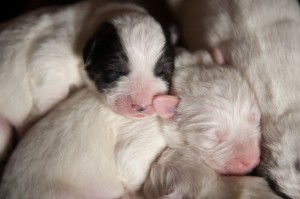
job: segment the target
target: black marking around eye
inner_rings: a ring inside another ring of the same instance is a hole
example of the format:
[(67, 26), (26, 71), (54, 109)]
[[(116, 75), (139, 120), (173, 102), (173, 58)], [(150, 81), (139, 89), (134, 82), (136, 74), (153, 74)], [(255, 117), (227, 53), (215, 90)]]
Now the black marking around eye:
[(166, 31), (164, 31), (164, 33), (166, 40), (163, 50), (163, 51), (155, 66), (154, 72), (155, 76), (160, 77), (165, 81), (167, 82), (169, 87), (170, 87), (171, 83), (171, 79), (173, 74), (174, 68), (174, 48), (171, 43), (169, 33)]
[(102, 91), (105, 89), (109, 89), (115, 86), (120, 77), (125, 76), (129, 74), (128, 62), (128, 58), (126, 54), (119, 35), (116, 28), (113, 24), (109, 22), (104, 22), (99, 28), (94, 37), (89, 40), (83, 51), (83, 58), (86, 65), (86, 71), (89, 77), (95, 84), (100, 91)]

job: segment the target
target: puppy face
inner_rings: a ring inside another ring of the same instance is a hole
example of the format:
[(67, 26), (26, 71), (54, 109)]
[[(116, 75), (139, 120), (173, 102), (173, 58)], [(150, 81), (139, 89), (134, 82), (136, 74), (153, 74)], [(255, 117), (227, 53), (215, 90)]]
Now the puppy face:
[(200, 69), (200, 67), (190, 67), (175, 75), (174, 87), (178, 95), (181, 99), (178, 109), (178, 113), (177, 120), (180, 132), (182, 132), (189, 146), (195, 149), (201, 158), (211, 167), (222, 174), (235, 174), (239, 175), (247, 173), (253, 169), (259, 163), (260, 153), (260, 139), (261, 135), (260, 128), (260, 112), (254, 96), (246, 82), (242, 80), (240, 74), (228, 68), (215, 67), (204, 69)]
[(155, 112), (152, 105), (152, 101), (154, 96), (168, 92), (174, 66), (173, 60), (174, 58), (172, 48), (161, 27), (154, 19), (147, 15), (134, 13), (136, 14), (127, 14), (103, 23), (94, 37), (88, 43), (84, 50), (84, 58), (86, 65), (86, 71), (88, 76), (99, 92), (105, 93), (108, 104), (115, 113), (122, 115), (132, 117), (141, 117), (152, 116)]

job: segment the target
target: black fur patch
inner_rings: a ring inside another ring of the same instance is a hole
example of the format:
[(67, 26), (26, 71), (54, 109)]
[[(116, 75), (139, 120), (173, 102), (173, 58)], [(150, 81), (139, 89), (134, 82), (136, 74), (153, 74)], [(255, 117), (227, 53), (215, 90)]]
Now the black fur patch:
[(88, 75), (94, 82), (99, 90), (102, 91), (105, 89), (109, 89), (115, 87), (116, 83), (121, 76), (125, 76), (129, 74), (128, 62), (128, 58), (125, 52), (119, 36), (117, 30), (112, 23), (108, 22), (104, 22), (99, 28), (94, 37), (89, 40), (83, 51), (83, 55), (84, 61), (86, 65), (86, 71)]

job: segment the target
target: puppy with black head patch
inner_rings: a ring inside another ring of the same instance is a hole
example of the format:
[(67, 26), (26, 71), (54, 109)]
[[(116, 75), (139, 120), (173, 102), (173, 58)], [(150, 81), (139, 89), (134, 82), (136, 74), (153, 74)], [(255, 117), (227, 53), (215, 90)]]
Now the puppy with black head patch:
[(151, 18), (143, 14), (135, 13), (125, 15), (102, 24), (95, 35), (88, 43), (84, 50), (84, 57), (86, 64), (86, 69), (90, 82), (101, 92), (105, 92), (107, 96), (107, 101), (112, 110), (121, 115), (133, 117), (140, 117), (151, 116), (155, 112), (152, 105), (152, 100), (155, 95), (167, 93), (173, 70), (173, 51), (160, 26)]
[(48, 8), (33, 12), (4, 24), (0, 36), (0, 57), (1, 61), (0, 68), (0, 88), (2, 95), (0, 102), (0, 114), (16, 128), (20, 135), (29, 127), (65, 98), (72, 92), (86, 83), (97, 92), (106, 93), (106, 101), (114, 112), (127, 117), (141, 118), (155, 115), (152, 105), (152, 100), (154, 96), (168, 91), (173, 69), (173, 56), (170, 44), (161, 26), (142, 8), (131, 4), (119, 4), (108, 1), (95, 2), (89, 1), (61, 8)]

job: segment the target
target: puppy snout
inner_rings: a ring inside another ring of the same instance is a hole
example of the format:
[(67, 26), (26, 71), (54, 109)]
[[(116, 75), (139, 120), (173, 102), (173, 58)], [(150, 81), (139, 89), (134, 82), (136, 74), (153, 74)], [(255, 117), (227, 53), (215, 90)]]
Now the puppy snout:
[(147, 105), (145, 106), (140, 105), (136, 104), (132, 104), (132, 108), (137, 112), (142, 113), (147, 111), (148, 110), (148, 106)]
[(258, 165), (260, 161), (259, 156), (254, 156), (250, 157), (244, 157), (236, 158), (229, 162), (229, 169), (231, 173), (236, 174), (245, 174), (249, 172)]

